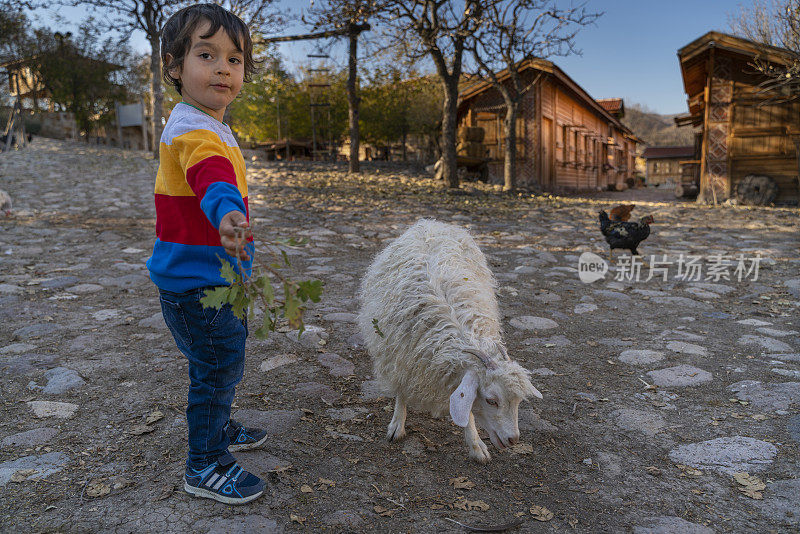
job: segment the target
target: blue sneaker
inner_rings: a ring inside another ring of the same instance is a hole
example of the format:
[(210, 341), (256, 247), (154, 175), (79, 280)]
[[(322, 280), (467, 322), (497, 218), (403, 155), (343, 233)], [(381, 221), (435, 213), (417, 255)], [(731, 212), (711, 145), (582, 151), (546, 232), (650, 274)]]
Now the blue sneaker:
[(267, 432), (263, 430), (255, 428), (246, 428), (231, 418), (225, 426), (224, 429), (228, 435), (230, 442), (228, 450), (232, 452), (248, 450), (253, 449), (263, 444), (267, 438)]
[(265, 486), (264, 481), (241, 468), (230, 453), (225, 453), (212, 464), (201, 470), (186, 468), (184, 490), (197, 497), (209, 498), (228, 504), (243, 504), (254, 500), (263, 494)]

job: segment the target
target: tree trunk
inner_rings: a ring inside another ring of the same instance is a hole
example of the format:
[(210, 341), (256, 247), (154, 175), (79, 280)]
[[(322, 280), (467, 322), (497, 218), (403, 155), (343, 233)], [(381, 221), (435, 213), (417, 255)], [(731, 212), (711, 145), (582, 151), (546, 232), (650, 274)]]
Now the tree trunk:
[(161, 120), (163, 115), (163, 96), (161, 78), (160, 41), (160, 36), (152, 33), (149, 37), (151, 48), (151, 60), (150, 65), (152, 78), (151, 83), (152, 124), (151, 127), (152, 136), (151, 141), (151, 148), (155, 158), (159, 159), (159, 151), (162, 128)]
[(504, 177), (504, 184), (503, 191), (514, 191), (516, 188), (516, 153), (517, 149), (516, 142), (516, 119), (518, 111), (518, 100), (506, 99), (506, 114), (504, 119), (505, 137)]
[(443, 102), (442, 127), (441, 139), (442, 163), (442, 174), (447, 183), (449, 188), (456, 189), (459, 187), (459, 180), (457, 172), (456, 151), (457, 117), (458, 77), (453, 77), (444, 82), (445, 92)]
[(356, 91), (357, 71), (357, 46), (359, 33), (352, 29), (349, 38), (349, 62), (347, 86), (347, 93), (349, 108), (349, 127), (350, 143), (349, 166), (349, 173), (354, 174), (360, 172), (359, 157), (359, 98)]

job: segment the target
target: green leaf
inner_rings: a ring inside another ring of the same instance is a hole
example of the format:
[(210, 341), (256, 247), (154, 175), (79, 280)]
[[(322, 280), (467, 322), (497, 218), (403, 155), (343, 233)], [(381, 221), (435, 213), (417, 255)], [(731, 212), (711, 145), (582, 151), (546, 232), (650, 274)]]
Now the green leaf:
[(232, 304), (232, 310), (238, 318), (243, 320), (246, 316), (246, 310), (252, 300), (252, 298), (248, 296), (246, 292), (242, 290), (238, 293), (237, 297)]
[(269, 313), (265, 313), (263, 321), (262, 326), (258, 328), (255, 332), (256, 336), (261, 339), (266, 339), (271, 331), (275, 331), (275, 324), (271, 317)]
[(283, 258), (284, 262), (286, 266), (290, 266), (290, 262), (288, 256), (285, 251), (281, 249), (280, 251)]
[(212, 308), (219, 309), (225, 305), (228, 301), (229, 294), (231, 291), (231, 287), (226, 287), (223, 286), (208, 290), (205, 290), (204, 296), (200, 299), (200, 303), (206, 308)]
[(292, 328), (299, 328), (302, 324), (302, 311), (301, 302), (291, 290), (288, 282), (284, 284), (285, 302), (283, 308), (283, 314)]
[(268, 306), (272, 306), (274, 302), (274, 290), (271, 283), (269, 277), (265, 275), (262, 275), (255, 279), (254, 284), (260, 291), (264, 297), (268, 305)]
[(372, 324), (375, 331), (379, 337), (383, 338), (385, 337), (384, 333), (380, 330), (377, 319), (372, 319)]
[(233, 284), (241, 278), (239, 274), (237, 274), (232, 264), (225, 259), (218, 255), (217, 256), (221, 263), (220, 274), (229, 284)]
[(297, 296), (304, 302), (309, 299), (313, 302), (319, 302), (322, 291), (322, 282), (319, 280), (306, 280), (298, 283)]

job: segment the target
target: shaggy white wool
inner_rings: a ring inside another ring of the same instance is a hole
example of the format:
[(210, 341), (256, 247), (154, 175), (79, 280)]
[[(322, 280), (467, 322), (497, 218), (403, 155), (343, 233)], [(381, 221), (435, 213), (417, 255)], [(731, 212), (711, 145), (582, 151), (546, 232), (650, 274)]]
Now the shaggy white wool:
[[(373, 362), (374, 373), (390, 393), (414, 408), (430, 412), (437, 417), (447, 414), (450, 394), (457, 388), (467, 369), (475, 370), (482, 388), (490, 382), (500, 383), (510, 396), (524, 399), (532, 394), (527, 371), (509, 359), (503, 346), (499, 312), (495, 294), (496, 283), (483, 254), (469, 233), (460, 227), (424, 219), (419, 221), (379, 253), (369, 268), (361, 284), (359, 325)], [(491, 371), (475, 356), (463, 352), (469, 348), (481, 349), (496, 362), (497, 368)], [(383, 337), (375, 330), (374, 319)]]

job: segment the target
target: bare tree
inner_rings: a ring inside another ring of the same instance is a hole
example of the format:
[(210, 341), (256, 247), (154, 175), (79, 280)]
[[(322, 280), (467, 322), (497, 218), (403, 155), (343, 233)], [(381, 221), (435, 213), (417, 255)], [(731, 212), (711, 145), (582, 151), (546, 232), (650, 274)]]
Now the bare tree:
[(588, 13), (584, 4), (562, 8), (550, 0), (503, 0), (486, 5), (484, 12), (484, 22), (471, 41), (468, 48), (481, 76), (490, 83), (501, 94), (505, 104), (504, 131), (504, 191), (516, 190), (517, 129), (516, 125), (520, 102), (527, 91), (533, 87), (539, 78), (524, 80), (521, 70), (526, 59), (562, 56), (582, 53), (575, 46), (575, 37), (582, 28), (595, 22), (603, 13)]
[[(765, 98), (764, 103), (790, 102), (800, 100), (800, 0), (773, 0), (769, 3), (761, 0), (756, 0), (751, 8), (744, 8), (734, 17), (729, 16), (729, 24), (732, 31), (746, 38), (769, 45), (780, 47), (789, 52), (791, 60), (784, 64), (777, 65), (760, 57), (755, 58), (753, 66), (766, 78), (760, 85)], [(800, 131), (794, 129), (791, 136), (795, 145), (798, 169), (798, 185), (800, 185)]]
[(790, 100), (800, 99), (800, 0), (756, 0), (751, 7), (743, 7), (736, 15), (729, 15), (729, 26), (734, 33), (757, 42), (786, 49), (794, 58), (787, 65), (775, 65), (759, 57), (755, 58), (754, 65), (767, 79), (762, 85), (765, 92), (778, 92)]
[(442, 155), (442, 171), (449, 188), (459, 188), (456, 158), (456, 134), (458, 89), (462, 74), (464, 50), (483, 23), (486, 7), (498, 0), (387, 0), (383, 13), (384, 20), (388, 23), (392, 43), (413, 61), (429, 55), (435, 67), (443, 88), (441, 145)]
[(311, 24), (314, 31), (326, 30), (336, 32), (348, 38), (348, 74), (347, 89), (349, 113), (349, 134), (350, 140), (349, 173), (360, 173), (359, 160), (359, 98), (357, 90), (357, 59), (358, 39), (361, 32), (370, 29), (369, 20), (382, 9), (383, 0), (324, 0), (316, 6), (311, 7), (303, 18), (304, 22)]

